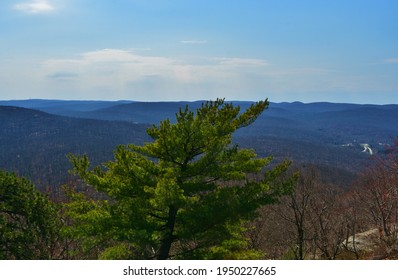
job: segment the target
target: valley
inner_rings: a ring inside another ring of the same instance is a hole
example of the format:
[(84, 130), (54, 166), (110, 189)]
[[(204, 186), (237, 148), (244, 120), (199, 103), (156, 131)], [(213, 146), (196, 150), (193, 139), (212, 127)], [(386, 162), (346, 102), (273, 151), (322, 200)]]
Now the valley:
[[(120, 144), (142, 144), (150, 139), (145, 133), (146, 128), (167, 118), (174, 122), (175, 114), (179, 109), (187, 106), (191, 109), (199, 108), (204, 101), (188, 102), (140, 102), (118, 101), (13, 100), (0, 102), (0, 169), (15, 172), (19, 175), (29, 177), (40, 189), (55, 188), (69, 179), (68, 170), (72, 168), (67, 158), (68, 154), (88, 154), (95, 164), (111, 160), (113, 150)], [(310, 164), (321, 166), (325, 173), (325, 180), (337, 181), (341, 180), (340, 184), (348, 184), (350, 180), (367, 165), (372, 154), (383, 153), (398, 133), (398, 105), (367, 105), (324, 103), (271, 103), (269, 107), (252, 125), (237, 131), (233, 141), (242, 147), (254, 149), (261, 156), (272, 155), (277, 162), (287, 158), (298, 164)], [(243, 111), (250, 106), (250, 102), (235, 101)]]

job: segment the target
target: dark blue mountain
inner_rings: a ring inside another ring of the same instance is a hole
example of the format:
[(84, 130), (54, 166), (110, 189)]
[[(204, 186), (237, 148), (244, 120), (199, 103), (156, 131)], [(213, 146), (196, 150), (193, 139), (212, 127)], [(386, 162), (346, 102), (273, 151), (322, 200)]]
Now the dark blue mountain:
[[(69, 153), (87, 153), (97, 163), (112, 159), (112, 152), (118, 144), (135, 143), (139, 144), (149, 140), (144, 131), (151, 124), (156, 124), (167, 118), (173, 121), (178, 110), (187, 106), (194, 111), (205, 101), (187, 102), (142, 102), (120, 101), (72, 101), (50, 100), (22, 100), (20, 101), (0, 101), (0, 104), (13, 106), (0, 106), (0, 168), (14, 171), (35, 179), (42, 185), (55, 183), (64, 180), (70, 165), (65, 156)], [(336, 172), (343, 174), (359, 172), (369, 162), (370, 152), (363, 145), (368, 145), (374, 154), (385, 150), (387, 146), (398, 134), (398, 105), (365, 105), (328, 103), (324, 102), (310, 103), (292, 102), (294, 103), (271, 103), (268, 109), (250, 126), (239, 130), (234, 136), (234, 141), (243, 147), (253, 148), (262, 156), (273, 155), (277, 161), (287, 157), (299, 163), (309, 163), (340, 171)], [(250, 106), (251, 102), (234, 101), (243, 111)]]
[(52, 187), (58, 187), (68, 179), (68, 170), (72, 168), (67, 158), (68, 153), (79, 154), (88, 154), (95, 165), (111, 159), (113, 151), (117, 145), (130, 143), (141, 144), (149, 139), (145, 132), (147, 125), (116, 121), (105, 121), (73, 118), (54, 115), (31, 109), (9, 106), (0, 106), (0, 169), (16, 172), (31, 179), (41, 188)]
[(18, 100), (0, 101), (0, 105), (7, 106), (15, 106), (25, 108), (34, 109), (49, 113), (66, 116), (80, 116), (84, 117), (84, 113), (92, 111), (99, 110), (119, 104), (131, 103), (131, 101), (91, 101), (57, 100), (35, 99), (30, 99), (28, 100)]

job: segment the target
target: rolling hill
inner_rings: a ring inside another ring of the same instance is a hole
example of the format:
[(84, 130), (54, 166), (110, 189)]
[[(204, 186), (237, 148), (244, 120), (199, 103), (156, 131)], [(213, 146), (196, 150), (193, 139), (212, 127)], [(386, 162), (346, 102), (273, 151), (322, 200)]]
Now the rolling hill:
[(89, 154), (95, 165), (112, 158), (112, 152), (118, 144), (134, 143), (139, 144), (149, 140), (145, 134), (146, 125), (114, 121), (103, 121), (73, 118), (53, 115), (36, 110), (9, 106), (0, 106), (0, 168), (9, 171), (13, 171), (20, 175), (26, 176), (42, 188), (65, 183), (68, 177), (68, 170), (72, 167), (67, 158), (67, 154)]
[[(73, 101), (51, 100), (19, 100), (15, 101), (0, 101), (0, 168), (14, 171), (31, 179), (41, 187), (64, 182), (67, 178), (67, 171), (71, 166), (66, 158), (67, 153), (81, 154), (86, 152), (96, 164), (112, 158), (112, 152), (118, 144), (134, 143), (139, 144), (149, 140), (145, 132), (146, 127), (167, 118), (174, 120), (175, 113), (186, 106), (194, 110), (202, 105), (203, 101), (191, 102), (140, 102), (118, 101)], [(243, 147), (254, 148), (260, 156), (273, 155), (277, 161), (287, 157), (298, 163), (322, 166), (326, 176), (332, 173), (346, 183), (368, 163), (370, 157), (369, 150), (364, 149), (365, 144), (375, 153), (383, 151), (398, 133), (398, 105), (368, 105), (325, 103), (271, 103), (269, 107), (255, 123), (237, 132), (234, 136), (234, 141)], [(252, 103), (235, 101), (244, 110)]]

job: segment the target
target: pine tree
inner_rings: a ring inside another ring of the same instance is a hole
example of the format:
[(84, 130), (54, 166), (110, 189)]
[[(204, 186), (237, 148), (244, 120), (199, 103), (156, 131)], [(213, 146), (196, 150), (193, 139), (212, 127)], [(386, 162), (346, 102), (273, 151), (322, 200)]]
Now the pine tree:
[(46, 259), (59, 258), (60, 249), (58, 248), (61, 225), (61, 220), (58, 214), (58, 210), (57, 206), (41, 193), (35, 189), (34, 185), (26, 179), (17, 177), (14, 173), (8, 173), (0, 170), (0, 259)]
[[(67, 207), (69, 216), (73, 222), (69, 230), (70, 234), (80, 241), (86, 257), (115, 258), (168, 259), (230, 259), (261, 258), (261, 253), (247, 249), (247, 241), (244, 237), (245, 224), (256, 217), (257, 209), (263, 205), (275, 202), (280, 195), (290, 192), (293, 178), (283, 181), (278, 179), (286, 170), (289, 164), (285, 162), (270, 168), (271, 157), (259, 158), (253, 150), (240, 148), (232, 143), (232, 136), (235, 131), (253, 123), (256, 119), (269, 105), (267, 100), (255, 103), (241, 114), (240, 107), (218, 99), (205, 103), (193, 113), (187, 106), (176, 114), (176, 123), (167, 119), (147, 129), (147, 133), (154, 140), (141, 146), (133, 145), (119, 146), (114, 153), (115, 159), (100, 166), (91, 169), (88, 156), (71, 156), (75, 174), (79, 175), (86, 183), (105, 195), (95, 199), (79, 194), (73, 194), (74, 199)], [(259, 173), (263, 176), (250, 176)]]

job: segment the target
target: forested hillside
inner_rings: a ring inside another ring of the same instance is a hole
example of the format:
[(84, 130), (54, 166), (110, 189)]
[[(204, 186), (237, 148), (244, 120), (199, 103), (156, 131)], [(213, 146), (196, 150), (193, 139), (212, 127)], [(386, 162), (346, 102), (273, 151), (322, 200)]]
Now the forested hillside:
[[(397, 243), (397, 154), (398, 148), (397, 105), (384, 106), (322, 103), (305, 104), (301, 103), (235, 102), (241, 107), (222, 101), (165, 103), (93, 102), (33, 100), (15, 102), (25, 107), (0, 105), (0, 157), (1, 229), (3, 258), (31, 259), (44, 258), (69, 259), (152, 259), (204, 258), (217, 259), (256, 259), (260, 258), (291, 259), (333, 259), (396, 258), (398, 254)], [(31, 255), (20, 249), (22, 245), (32, 247)], [(28, 178), (33, 184), (9, 172)]]
[(146, 125), (142, 125), (116, 121), (112, 122), (56, 116), (36, 110), (6, 106), (0, 106), (0, 169), (13, 171), (34, 181), (40, 189), (55, 188), (59, 185), (66, 182), (68, 177), (68, 171), (72, 167), (67, 158), (68, 153), (79, 154), (90, 154), (95, 164), (111, 159), (113, 151), (118, 144), (141, 143), (148, 139), (145, 133)]
[[(0, 168), (14, 171), (31, 179), (41, 188), (65, 181), (68, 175), (66, 171), (72, 167), (66, 158), (67, 153), (89, 153), (96, 163), (112, 159), (112, 152), (118, 144), (135, 143), (143, 143), (146, 139), (145, 128), (167, 118), (174, 122), (176, 112), (187, 105), (193, 111), (202, 105), (202, 101), (188, 102), (69, 101), (53, 100), (18, 100), (16, 101), (0, 101), (0, 104), (13, 106), (0, 106), (1, 121), (0, 126), (1, 137), (0, 148)], [(239, 131), (234, 136), (234, 141), (243, 147), (253, 148), (262, 156), (273, 155), (278, 161), (288, 158), (299, 163), (321, 165), (326, 171), (329, 167), (335, 172), (325, 172), (325, 175), (339, 173), (346, 174), (340, 178), (345, 182), (365, 167), (371, 154), (363, 147), (366, 143), (374, 154), (384, 151), (398, 133), (398, 105), (370, 105), (319, 103), (306, 104), (298, 102), (293, 103), (271, 103), (254, 124)], [(245, 110), (250, 106), (251, 102), (233, 102)], [(329, 180), (335, 181), (336, 177)]]

